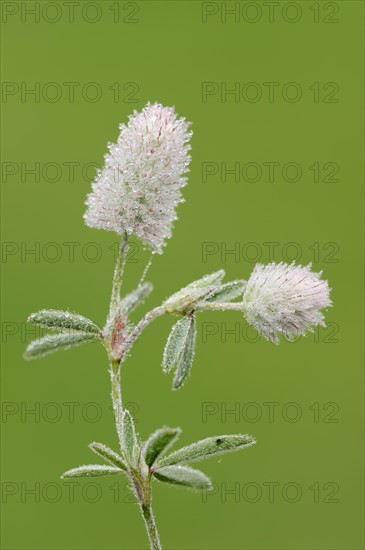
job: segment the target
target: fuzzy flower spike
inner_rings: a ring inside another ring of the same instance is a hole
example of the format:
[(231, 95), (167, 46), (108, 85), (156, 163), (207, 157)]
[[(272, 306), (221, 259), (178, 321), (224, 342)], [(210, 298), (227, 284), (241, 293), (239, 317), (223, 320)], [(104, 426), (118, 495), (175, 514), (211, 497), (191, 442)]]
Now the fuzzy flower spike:
[(189, 143), (192, 133), (189, 129), (190, 123), (183, 118), (177, 118), (173, 107), (165, 107), (156, 103), (152, 105), (148, 103), (140, 113), (135, 111), (130, 117), (127, 125), (121, 123), (119, 136), (116, 144), (108, 144), (109, 153), (105, 155), (105, 165), (98, 173), (86, 202), (87, 208), (84, 216), (85, 222), (89, 227), (104, 229), (121, 234), (136, 235), (155, 252), (161, 253), (167, 239), (171, 236), (173, 222), (177, 219), (176, 206), (183, 201), (181, 190), (187, 183), (186, 173), (190, 162)]
[(284, 263), (271, 263), (267, 265), (257, 264), (249, 279), (243, 295), (243, 307), (245, 316), (248, 322), (254, 326), (263, 337), (275, 343), (279, 343), (279, 334), (282, 333), (289, 341), (298, 336), (304, 335), (308, 331), (313, 331), (313, 327), (318, 325), (325, 326), (324, 319), (321, 309), (332, 305), (329, 295), (330, 290), (327, 281), (321, 279), (321, 273), (311, 272), (311, 264), (304, 267), (293, 263), (289, 265)]

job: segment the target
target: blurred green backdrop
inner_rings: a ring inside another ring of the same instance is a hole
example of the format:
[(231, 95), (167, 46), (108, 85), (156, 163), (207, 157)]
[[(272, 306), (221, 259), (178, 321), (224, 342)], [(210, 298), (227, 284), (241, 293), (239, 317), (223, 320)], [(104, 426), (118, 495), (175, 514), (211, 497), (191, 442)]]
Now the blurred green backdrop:
[[(214, 494), (204, 496), (155, 483), (154, 507), (165, 549), (363, 549), (363, 441), (362, 302), (363, 12), (363, 2), (198, 2), (193, 1), (3, 2), (2, 6), (3, 86), (2, 209), (2, 268), (4, 272), (2, 299), (2, 548), (7, 549), (140, 549), (148, 547), (142, 523), (124, 483), (116, 484), (114, 478), (67, 484), (58, 479), (63, 470), (94, 460), (86, 445), (93, 440), (116, 446), (109, 396), (107, 365), (103, 350), (92, 344), (29, 363), (21, 358), (25, 345), (34, 335), (24, 321), (29, 313), (43, 307), (69, 308), (102, 323), (106, 316), (117, 236), (83, 226), (84, 201), (97, 165), (102, 163), (107, 141), (117, 138), (118, 124), (150, 100), (176, 106), (177, 112), (194, 122), (191, 174), (173, 236), (163, 256), (155, 257), (149, 276), (155, 287), (154, 294), (136, 314), (135, 319), (186, 283), (223, 266), (229, 279), (248, 276), (256, 261), (308, 261), (330, 281), (334, 306), (327, 314), (328, 327), (295, 343), (275, 346), (256, 338), (237, 313), (200, 315), (198, 348), (191, 378), (181, 392), (171, 392), (171, 380), (160, 373), (161, 356), (172, 319), (159, 319), (147, 329), (124, 368), (124, 397), (135, 414), (141, 437), (165, 423), (183, 427), (182, 443), (221, 433), (253, 433), (259, 442), (253, 449), (201, 465), (215, 482)], [(136, 242), (129, 260), (125, 289), (133, 288), (149, 256)]]

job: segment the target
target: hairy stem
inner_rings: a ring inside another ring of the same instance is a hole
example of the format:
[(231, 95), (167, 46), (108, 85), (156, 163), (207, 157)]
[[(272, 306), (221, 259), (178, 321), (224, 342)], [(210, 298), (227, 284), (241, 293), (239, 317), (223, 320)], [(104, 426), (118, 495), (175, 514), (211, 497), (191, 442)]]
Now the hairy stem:
[[(108, 354), (110, 363), (111, 393), (116, 428), (119, 442), (122, 452), (122, 435), (123, 413), (122, 397), (120, 379), (120, 373), (121, 369), (120, 360), (115, 359), (108, 349)], [(112, 290), (109, 312), (109, 322), (113, 319), (117, 309), (120, 296), (126, 257), (128, 248), (128, 238), (126, 233), (122, 236), (119, 248), (118, 255), (114, 271)]]
[(155, 520), (153, 512), (151, 503), (140, 503), (140, 507), (141, 513), (143, 517), (146, 529), (150, 543), (151, 550), (160, 550), (162, 549), (160, 540)]
[[(143, 518), (150, 543), (151, 550), (161, 550), (161, 545), (152, 509), (151, 498), (151, 490), (150, 479), (140, 479), (136, 482), (136, 473), (131, 468), (129, 475), (138, 497), (141, 513)], [(112, 351), (107, 349), (110, 363), (111, 391), (111, 395), (115, 420), (115, 424), (119, 442), (120, 450), (124, 455), (123, 421), (123, 415), (124, 413), (122, 400), (121, 381), (121, 359), (117, 359), (113, 356)], [(128, 247), (127, 235), (124, 235), (119, 246), (119, 251), (114, 273), (111, 298), (109, 312), (109, 321), (113, 330), (113, 319), (116, 315), (119, 301)], [(147, 325), (156, 318), (164, 313), (164, 309), (160, 306), (149, 312), (145, 316), (137, 325), (131, 335), (124, 351), (124, 356)]]
[(226, 302), (228, 303), (222, 302), (216, 302), (208, 303), (210, 302), (205, 302), (200, 305), (196, 307), (195, 311), (206, 311), (204, 310), (213, 311), (221, 311), (230, 310), (241, 311), (243, 310), (242, 305), (242, 303), (238, 302)]
[(150, 257), (141, 276), (138, 286), (142, 284), (144, 282), (149, 269), (152, 263), (153, 255), (153, 253), (151, 253)]
[[(151, 497), (151, 488), (149, 479), (143, 481), (139, 480), (136, 485), (136, 479), (131, 471), (130, 477), (139, 501), (140, 510), (143, 518), (146, 530), (150, 543), (151, 550), (160, 550), (162, 549), (156, 524), (152, 508)], [(118, 436), (119, 443), (122, 454), (124, 453), (122, 433), (123, 425), (123, 409), (121, 387), (120, 380), (121, 366), (118, 361), (111, 361), (110, 371), (112, 392), (111, 392), (116, 429)]]
[(119, 246), (118, 255), (115, 267), (112, 288), (112, 292), (110, 306), (110, 315), (117, 305), (120, 295), (122, 285), (124, 269), (128, 250), (128, 238), (127, 234), (124, 234), (121, 239), (120, 245)]
[(138, 323), (133, 330), (129, 336), (126, 346), (125, 350), (125, 354), (127, 353), (145, 328), (154, 320), (165, 313), (165, 309), (160, 305), (147, 313)]
[(111, 383), (111, 394), (114, 414), (116, 429), (121, 450), (123, 453), (122, 442), (123, 412), (122, 395), (121, 389), (120, 378), (121, 368), (119, 362), (115, 361), (111, 361), (110, 369)]

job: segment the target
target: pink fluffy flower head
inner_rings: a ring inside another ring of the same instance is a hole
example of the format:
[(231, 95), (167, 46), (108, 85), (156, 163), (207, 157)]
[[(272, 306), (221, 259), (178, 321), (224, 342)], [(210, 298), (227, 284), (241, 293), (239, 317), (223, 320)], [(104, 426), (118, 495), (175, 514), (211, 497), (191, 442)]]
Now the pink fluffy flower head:
[(313, 331), (313, 327), (319, 325), (324, 326), (324, 319), (321, 309), (331, 305), (328, 282), (321, 279), (321, 273), (312, 272), (310, 264), (304, 267), (299, 265), (280, 263), (271, 263), (267, 265), (257, 264), (248, 281), (243, 296), (243, 309), (247, 321), (256, 328), (258, 332), (268, 340), (279, 344), (279, 334), (283, 334), (289, 341), (298, 336), (304, 335), (308, 331)]
[(161, 253), (167, 239), (171, 236), (173, 222), (177, 219), (176, 208), (183, 199), (180, 189), (186, 185), (188, 168), (190, 162), (189, 143), (192, 133), (189, 129), (190, 123), (183, 118), (177, 118), (173, 107), (165, 107), (156, 103), (152, 105), (148, 103), (140, 113), (135, 111), (130, 117), (127, 125), (121, 123), (119, 136), (116, 144), (108, 144), (109, 153), (105, 155), (105, 165), (98, 173), (86, 202), (87, 209), (84, 215), (85, 223), (91, 227), (114, 231), (119, 234), (136, 235), (154, 251)]

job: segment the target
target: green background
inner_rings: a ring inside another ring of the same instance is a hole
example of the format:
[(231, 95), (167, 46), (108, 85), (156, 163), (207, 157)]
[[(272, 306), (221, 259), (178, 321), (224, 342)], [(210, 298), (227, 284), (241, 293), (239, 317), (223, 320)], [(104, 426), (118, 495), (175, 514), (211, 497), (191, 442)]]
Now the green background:
[[(119, 22), (113, 22), (117, 2), (98, 2), (101, 18), (93, 24), (79, 15), (84, 7), (88, 18), (100, 17), (81, 0), (72, 23), (62, 2), (61, 20), (51, 23), (52, 7), (36, 21), (28, 15), (22, 23), (20, 12), (2, 20), (3, 80), (18, 87), (40, 85), (40, 100), (17, 93), (3, 97), (3, 194), (2, 403), (2, 548), (7, 549), (140, 549), (148, 546), (142, 523), (123, 481), (116, 496), (115, 478), (99, 479), (97, 489), (80, 480), (72, 503), (59, 474), (69, 468), (95, 460), (86, 446), (94, 440), (117, 446), (110, 407), (107, 365), (103, 350), (94, 344), (27, 363), (20, 357), (31, 336), (24, 322), (29, 313), (43, 307), (70, 308), (103, 324), (109, 299), (116, 235), (87, 228), (81, 219), (93, 169), (84, 178), (80, 170), (87, 162), (102, 163), (107, 141), (117, 139), (118, 124), (150, 100), (176, 106), (177, 112), (193, 122), (192, 161), (189, 182), (174, 231), (163, 256), (156, 256), (148, 276), (156, 290), (134, 319), (191, 280), (223, 267), (229, 279), (249, 276), (255, 260), (269, 261), (268, 243), (276, 243), (274, 261), (296, 259), (324, 272), (330, 283), (334, 307), (327, 312), (328, 327), (297, 342), (275, 346), (254, 337), (236, 312), (211, 313), (198, 317), (199, 337), (192, 375), (181, 392), (171, 392), (171, 379), (161, 375), (161, 356), (172, 318), (161, 318), (147, 329), (124, 368), (124, 397), (135, 414), (142, 437), (164, 424), (183, 427), (182, 444), (220, 433), (253, 433), (259, 443), (249, 450), (201, 464), (216, 484), (215, 493), (206, 497), (154, 483), (154, 508), (165, 549), (363, 549), (363, 490), (362, 253), (363, 3), (359, 1), (279, 3), (271, 23), (264, 3), (238, 3), (240, 14), (224, 18), (224, 3), (213, 2), (208, 9), (218, 12), (202, 22), (202, 2), (119, 2)], [(221, 177), (221, 165), (256, 163), (263, 169), (262, 178)], [(136, 245), (128, 266), (125, 290), (135, 285), (149, 254)], [(41, 174), (39, 180), (21, 170), (37, 162), (42, 169), (50, 162), (62, 167), (60, 177)], [(303, 172), (298, 182), (288, 181), (281, 169), (288, 162), (296, 162)], [(79, 92), (89, 82), (96, 82), (103, 96), (93, 103)], [(63, 90), (59, 101), (50, 101), (44, 86), (53, 81)], [(248, 102), (244, 86), (251, 81), (262, 93), (261, 100)], [(221, 96), (222, 86), (232, 88), (237, 81), (244, 90), (240, 98)], [(289, 81), (301, 86), (302, 96), (297, 102), (283, 99), (295, 89), (284, 88)], [(269, 183), (264, 162), (280, 162), (273, 181)], [(202, 82), (213, 82), (216, 93), (202, 100)], [(204, 163), (215, 163), (218, 173), (203, 180)], [(78, 82), (73, 103), (69, 100), (64, 82)], [(278, 82), (272, 102), (264, 82)], [(78, 162), (71, 182), (64, 163)], [(24, 408), (40, 407), (40, 418), (24, 414)], [(208, 241), (214, 252), (204, 259), (201, 251)], [(77, 403), (73, 423), (68, 413), (69, 402)], [(317, 162), (321, 168), (318, 182), (310, 166)], [(204, 418), (201, 412), (208, 402), (214, 414)], [(337, 163), (338, 175), (326, 179), (333, 166), (325, 163)], [(119, 82), (119, 101), (108, 88)], [(25, 490), (39, 487), (39, 501)], [(68, 253), (70, 242), (76, 243), (73, 262)], [(224, 251), (238, 246), (239, 258)], [(275, 417), (269, 417), (269, 403), (275, 403)], [(275, 483), (274, 498), (269, 498), (269, 484)], [(224, 413), (236, 407), (238, 417)], [(36, 247), (37, 253), (25, 255), (25, 250)], [(91, 262), (95, 250), (101, 257)]]

